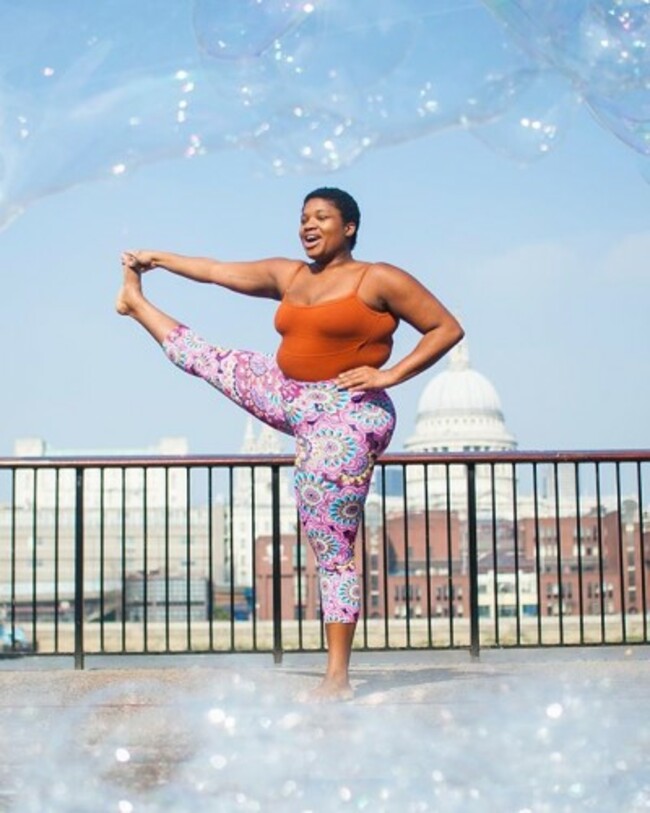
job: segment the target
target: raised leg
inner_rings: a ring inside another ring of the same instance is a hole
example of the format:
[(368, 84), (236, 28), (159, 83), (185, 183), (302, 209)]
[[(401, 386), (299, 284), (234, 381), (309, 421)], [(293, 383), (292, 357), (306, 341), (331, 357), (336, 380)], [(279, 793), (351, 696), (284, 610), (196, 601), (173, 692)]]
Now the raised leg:
[(179, 322), (156, 307), (145, 298), (142, 289), (140, 274), (123, 261), (123, 284), (118, 294), (116, 302), (116, 310), (120, 315), (129, 316), (143, 326), (161, 346), (165, 338), (176, 328), (179, 327)]
[(146, 329), (161, 346), (169, 360), (185, 372), (203, 379), (241, 407), (265, 423), (286, 434), (293, 435), (293, 430), (288, 422), (283, 403), (283, 390), (287, 382), (271, 356), (251, 351), (232, 350), (210, 344), (187, 327), (152, 304), (143, 294), (140, 274), (127, 261), (123, 261), (124, 281), (116, 301), (116, 309), (119, 314), (133, 318)]

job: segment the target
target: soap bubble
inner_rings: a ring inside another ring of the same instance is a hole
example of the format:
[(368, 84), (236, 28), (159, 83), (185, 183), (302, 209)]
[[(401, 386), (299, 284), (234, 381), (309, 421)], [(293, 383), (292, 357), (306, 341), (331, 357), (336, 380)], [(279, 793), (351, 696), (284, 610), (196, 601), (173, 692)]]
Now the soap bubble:
[(259, 56), (275, 41), (293, 27), (299, 25), (313, 10), (315, 4), (298, 0), (217, 0), (195, 0), (193, 10), (193, 23), (199, 47), (211, 56), (220, 59), (235, 59)]
[(364, 150), (372, 145), (372, 140), (354, 120), (326, 110), (314, 110), (310, 112), (300, 107), (294, 107), (288, 115), (280, 110), (266, 120), (257, 136), (256, 149), (270, 163), (272, 171), (278, 175), (295, 172), (319, 171), (323, 172), (334, 171), (354, 162)]
[(513, 2), (486, 0), (487, 4), (502, 18), (521, 43), (530, 53), (562, 73), (588, 103), (598, 122), (634, 150), (646, 155), (650, 150), (650, 0), (580, 0), (569, 3), (559, 0), (543, 3), (532, 0)]
[(334, 172), (361, 159), (367, 151), (456, 128), (468, 129), (492, 149), (521, 164), (535, 161), (552, 151), (567, 134), (578, 103), (624, 146), (643, 156), (649, 152), (650, 0), (355, 0), (169, 0), (162, 11), (158, 0), (53, 3), (49, 0), (0, 0), (0, 228), (40, 198), (83, 182), (127, 176), (143, 164), (166, 159), (193, 158), (223, 149), (249, 149), (263, 168), (275, 174)]
[(485, 4), (499, 17), (504, 21), (509, 29), (522, 45), (533, 57), (551, 59), (554, 52), (556, 42), (566, 43), (572, 38), (589, 6), (589, 0), (546, 0), (542, 3), (537, 0), (485, 0)]
[(543, 157), (556, 147), (565, 134), (579, 102), (578, 96), (562, 75), (550, 70), (533, 72), (523, 71), (509, 80), (510, 102), (503, 113), (492, 122), (474, 129), (473, 135), (496, 152), (525, 165)]
[(650, 184), (650, 156), (642, 158), (638, 160), (638, 169), (642, 177)]
[(567, 68), (584, 87), (586, 91), (608, 93), (629, 90), (646, 86), (650, 76), (650, 4), (645, 0), (597, 0), (586, 6), (581, 16), (573, 21), (573, 25), (565, 26), (560, 37), (548, 37), (553, 44), (554, 59)]
[(321, 5), (296, 29), (275, 42), (273, 48), (265, 57), (275, 62), (283, 79), (291, 89), (292, 95), (305, 104), (311, 100), (321, 105), (323, 100), (335, 105), (337, 95), (358, 91), (391, 74), (404, 58), (413, 42), (420, 19), (408, 11), (409, 4), (398, 0), (356, 0), (355, 4), (347, 0), (322, 0)]
[(530, 64), (520, 48), (510, 42), (496, 19), (481, 7), (427, 11), (421, 15), (417, 28), (418, 35), (405, 58), (390, 75), (367, 90), (364, 118), (378, 145), (391, 144), (456, 127), (468, 127), (491, 119), (504, 111), (509, 103), (508, 78)]
[(630, 91), (624, 92), (613, 98), (595, 95), (589, 96), (587, 100), (593, 112), (598, 120), (626, 144), (642, 155), (650, 156), (650, 90), (640, 91)]

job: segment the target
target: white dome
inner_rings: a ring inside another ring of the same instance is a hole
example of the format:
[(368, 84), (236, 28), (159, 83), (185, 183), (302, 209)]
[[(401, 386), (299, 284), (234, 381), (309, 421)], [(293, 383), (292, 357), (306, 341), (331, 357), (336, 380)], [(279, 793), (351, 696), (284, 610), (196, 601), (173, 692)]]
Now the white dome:
[(437, 413), (435, 414), (487, 413), (502, 417), (501, 404), (495, 388), (485, 376), (467, 366), (460, 366), (457, 358), (452, 357), (449, 368), (433, 378), (425, 388), (418, 404), (418, 414)]
[(468, 348), (466, 342), (462, 341), (450, 352), (450, 361), (447, 369), (437, 375), (428, 383), (419, 399), (415, 433), (405, 444), (407, 449), (415, 451), (442, 449), (457, 450), (511, 449), (516, 447), (515, 439), (506, 429), (499, 396), (491, 382), (483, 375), (470, 367)]

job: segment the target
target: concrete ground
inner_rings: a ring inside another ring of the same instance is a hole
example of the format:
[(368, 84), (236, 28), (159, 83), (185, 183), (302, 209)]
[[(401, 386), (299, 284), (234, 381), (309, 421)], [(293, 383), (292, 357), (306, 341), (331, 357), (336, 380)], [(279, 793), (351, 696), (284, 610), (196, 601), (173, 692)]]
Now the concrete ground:
[(305, 703), (302, 695), (319, 681), (324, 655), (288, 655), (276, 666), (269, 655), (170, 656), (89, 658), (84, 671), (74, 671), (70, 659), (0, 659), (0, 811), (151, 813), (161, 811), (324, 811), (337, 810), (532, 813), (597, 810), (603, 813), (634, 813), (650, 810), (650, 647), (641, 646), (534, 650), (486, 650), (476, 662), (465, 652), (428, 652), (356, 653), (352, 673), (355, 697), (351, 702), (323, 705)]

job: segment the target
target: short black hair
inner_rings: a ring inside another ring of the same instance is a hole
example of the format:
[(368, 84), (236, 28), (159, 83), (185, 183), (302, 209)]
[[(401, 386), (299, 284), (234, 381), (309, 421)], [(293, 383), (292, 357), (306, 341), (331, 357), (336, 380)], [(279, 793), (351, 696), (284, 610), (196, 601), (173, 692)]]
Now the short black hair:
[(345, 224), (352, 222), (355, 226), (355, 232), (350, 238), (350, 248), (353, 249), (356, 245), (360, 221), (360, 210), (358, 205), (354, 198), (348, 193), (340, 189), (333, 187), (321, 187), (310, 192), (306, 195), (303, 202), (303, 207), (309, 200), (318, 198), (326, 200), (334, 204), (339, 211)]

